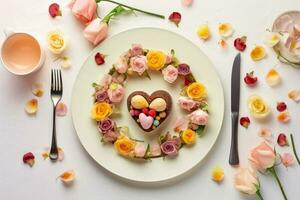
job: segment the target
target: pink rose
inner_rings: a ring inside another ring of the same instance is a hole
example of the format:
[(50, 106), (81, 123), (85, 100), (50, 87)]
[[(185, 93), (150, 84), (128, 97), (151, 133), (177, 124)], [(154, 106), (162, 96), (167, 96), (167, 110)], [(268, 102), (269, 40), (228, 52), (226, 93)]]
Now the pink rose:
[(130, 63), (132, 70), (136, 72), (140, 75), (142, 75), (148, 68), (146, 58), (145, 56), (135, 56), (130, 59)]
[(84, 29), (83, 34), (86, 39), (95, 45), (99, 44), (101, 41), (105, 39), (108, 33), (108, 27), (107, 23), (101, 21), (101, 19), (97, 18), (96, 18)]
[(172, 83), (176, 80), (178, 76), (178, 72), (177, 68), (176, 68), (172, 65), (168, 65), (167, 67), (162, 70), (162, 73), (164, 77), (164, 81), (165, 80), (170, 83)]
[(134, 152), (135, 156), (141, 158), (145, 156), (146, 150), (144, 144), (138, 143), (135, 145)]
[(143, 49), (141, 45), (139, 44), (132, 44), (131, 52), (131, 56), (136, 56), (144, 54), (143, 53)]
[(112, 76), (108, 74), (104, 75), (104, 76), (101, 82), (101, 86), (103, 87), (103, 90), (107, 90), (112, 81)]
[(115, 68), (118, 73), (122, 74), (126, 73), (126, 72), (128, 68), (127, 59), (124, 57), (120, 56), (117, 61), (114, 65)]
[(234, 178), (234, 185), (236, 189), (244, 193), (249, 194), (255, 194), (259, 189), (260, 184), (256, 173), (252, 168), (239, 168), (239, 169), (235, 175)]
[(119, 84), (114, 83), (112, 84), (116, 84), (115, 88), (112, 88), (110, 87), (107, 92), (108, 94), (108, 96), (111, 102), (116, 103), (122, 102), (120, 101), (122, 100), (124, 96), (125, 90), (123, 86)]
[(76, 18), (81, 22), (85, 24), (87, 24), (93, 20), (95, 16), (97, 7), (95, 0), (71, 0), (71, 1), (69, 4), (71, 11)]
[(189, 115), (191, 123), (199, 125), (206, 125), (208, 122), (208, 117), (209, 119), (208, 113), (200, 109), (197, 110), (193, 112)]
[(179, 97), (178, 102), (179, 106), (183, 109), (188, 111), (192, 111), (196, 109), (198, 108), (196, 107), (198, 107), (200, 103), (191, 99), (187, 97), (181, 97), (183, 96)]
[(123, 74), (117, 74), (117, 73), (113, 75), (112, 80), (112, 81), (123, 85), (126, 79), (126, 76)]
[(180, 117), (182, 118), (177, 118), (175, 121), (174, 126), (173, 128), (175, 132), (179, 132), (183, 130), (186, 130), (188, 128), (189, 120), (187, 117)]
[(178, 152), (176, 144), (171, 140), (169, 140), (165, 141), (165, 142), (161, 144), (161, 151), (166, 155), (172, 156), (177, 155)]
[(253, 167), (258, 170), (263, 171), (269, 168), (274, 166), (276, 159), (276, 155), (274, 151), (274, 149), (270, 144), (265, 141), (259, 145), (253, 149), (252, 149), (248, 159)]
[(103, 140), (106, 142), (114, 143), (120, 135), (117, 131), (109, 130), (103, 134)]
[(160, 156), (161, 154), (161, 149), (159, 144), (156, 143), (152, 145), (151, 144), (150, 151), (151, 156)]
[(173, 55), (170, 54), (166, 56), (166, 61), (165, 62), (166, 64), (170, 64), (171, 63), (173, 59)]

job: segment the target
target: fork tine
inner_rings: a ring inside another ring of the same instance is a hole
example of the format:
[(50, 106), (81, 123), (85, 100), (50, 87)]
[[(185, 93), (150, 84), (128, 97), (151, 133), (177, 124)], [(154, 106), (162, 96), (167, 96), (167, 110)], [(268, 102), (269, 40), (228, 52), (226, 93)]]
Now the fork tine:
[(60, 83), (60, 87), (59, 91), (61, 91), (62, 93), (63, 87), (62, 76), (61, 71), (59, 68), (59, 75)]
[(54, 74), (54, 71), (55, 70), (51, 69), (51, 88), (52, 92), (54, 89), (54, 76), (55, 78)]
[(55, 69), (56, 75), (55, 77), (56, 81), (55, 90), (57, 92), (59, 89), (59, 82), (58, 75), (58, 71), (59, 70)]

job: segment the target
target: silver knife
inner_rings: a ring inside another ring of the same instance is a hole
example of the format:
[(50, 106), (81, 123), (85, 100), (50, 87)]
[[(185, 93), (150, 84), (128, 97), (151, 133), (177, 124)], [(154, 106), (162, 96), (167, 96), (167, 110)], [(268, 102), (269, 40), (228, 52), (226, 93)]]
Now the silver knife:
[(239, 113), (240, 93), (240, 70), (241, 56), (240, 54), (241, 53), (237, 54), (234, 60), (233, 65), (231, 79), (231, 107), (232, 127), (232, 131), (231, 144), (229, 160), (230, 165), (237, 165), (239, 164), (238, 143), (238, 125)]

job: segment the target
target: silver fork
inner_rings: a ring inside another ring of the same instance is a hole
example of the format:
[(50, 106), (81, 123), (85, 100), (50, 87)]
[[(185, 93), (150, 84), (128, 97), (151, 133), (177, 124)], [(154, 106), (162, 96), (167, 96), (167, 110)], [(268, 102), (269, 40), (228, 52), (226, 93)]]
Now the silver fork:
[(61, 70), (59, 69), (51, 69), (51, 97), (53, 104), (53, 124), (52, 135), (52, 139), (49, 157), (50, 157), (50, 159), (54, 161), (58, 159), (58, 151), (56, 133), (56, 125), (55, 121), (56, 117), (56, 107), (59, 101), (61, 100), (63, 92), (63, 85), (62, 81)]

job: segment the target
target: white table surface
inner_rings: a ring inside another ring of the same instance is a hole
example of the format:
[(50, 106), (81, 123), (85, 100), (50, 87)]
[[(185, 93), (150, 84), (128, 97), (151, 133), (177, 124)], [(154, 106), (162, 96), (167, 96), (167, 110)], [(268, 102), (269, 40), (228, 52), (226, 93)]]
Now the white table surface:
[[(70, 111), (66, 117), (57, 119), (58, 139), (66, 154), (64, 162), (52, 163), (41, 158), (40, 152), (50, 144), (52, 121), (52, 106), (49, 96), (49, 65), (52, 55), (47, 51), (47, 59), (43, 68), (38, 72), (26, 77), (17, 77), (10, 74), (1, 66), (0, 71), (0, 90), (2, 94), (0, 100), (0, 159), (0, 199), (6, 200), (29, 199), (73, 199), (132, 199), (227, 199), (234, 200), (255, 198), (244, 195), (235, 190), (232, 179), (235, 169), (229, 166), (228, 159), (231, 129), (230, 110), (230, 77), (233, 58), (237, 52), (232, 46), (232, 37), (228, 50), (221, 50), (217, 43), (219, 39), (217, 32), (217, 27), (220, 22), (230, 22), (235, 30), (235, 36), (246, 35), (248, 47), (242, 55), (242, 75), (254, 69), (260, 80), (257, 88), (247, 88), (243, 83), (241, 89), (241, 115), (249, 115), (246, 106), (246, 98), (252, 94), (259, 94), (269, 102), (273, 111), (273, 120), (267, 123), (261, 124), (253, 121), (248, 130), (239, 126), (240, 157), (241, 165), (246, 165), (249, 150), (261, 140), (256, 134), (261, 127), (270, 127), (276, 137), (279, 132), (293, 133), (300, 149), (300, 135), (299, 131), (300, 111), (300, 106), (287, 98), (287, 92), (291, 89), (299, 89), (299, 81), (300, 71), (279, 63), (269, 48), (267, 58), (255, 64), (249, 57), (250, 49), (256, 44), (262, 44), (266, 28), (270, 28), (275, 17), (284, 11), (300, 8), (300, 2), (296, 0), (275, 1), (271, 0), (248, 0), (244, 1), (234, 0), (221, 1), (217, 0), (196, 0), (191, 8), (185, 8), (181, 6), (180, 0), (157, 0), (153, 1), (145, 0), (123, 0), (123, 2), (163, 14), (167, 16), (173, 11), (180, 11), (183, 17), (179, 28), (165, 20), (158, 19), (144, 15), (124, 17), (117, 21), (110, 24), (109, 36), (134, 27), (158, 27), (170, 30), (180, 34), (190, 39), (210, 57), (218, 72), (224, 87), (226, 104), (225, 117), (220, 136), (215, 146), (203, 162), (195, 169), (179, 180), (155, 187), (143, 186), (122, 181), (108, 173), (92, 160), (82, 147), (73, 128)], [(72, 86), (81, 65), (93, 47), (83, 38), (82, 33), (83, 26), (75, 20), (66, 6), (67, 1), (58, 1), (63, 8), (63, 17), (59, 19), (51, 19), (48, 14), (48, 6), (52, 1), (29, 0), (25, 1), (13, 0), (6, 1), (1, 0), (0, 13), (0, 30), (9, 26), (21, 31), (27, 31), (35, 35), (44, 43), (47, 32), (55, 28), (60, 28), (68, 36), (69, 45), (66, 53), (72, 61), (72, 68), (64, 72), (64, 92), (63, 101), (70, 105)], [(300, 170), (297, 164), (287, 170), (283, 166), (277, 167), (289, 200), (298, 200), (300, 195), (299, 184)], [(45, 94), (39, 101), (39, 109), (36, 117), (29, 117), (24, 111), (24, 103), (33, 97), (30, 87), (37, 81), (43, 82), (45, 89)], [(282, 200), (279, 189), (271, 177), (260, 175), (262, 193), (266, 200)], [(287, 102), (292, 118), (290, 123), (282, 125), (274, 119), (276, 102), (282, 100)], [(282, 76), (282, 84), (274, 89), (269, 88), (264, 81), (265, 74), (271, 67), (275, 67)], [(66, 187), (55, 179), (62, 172), (69, 169), (74, 169), (76, 173), (76, 180), (71, 187)], [(208, 23), (212, 31), (212, 38), (206, 42), (199, 40), (195, 34), (196, 26), (202, 23)], [(225, 179), (221, 184), (217, 184), (210, 179), (211, 170), (215, 165), (219, 165), (225, 170)], [(32, 169), (22, 163), (22, 155), (29, 150), (36, 153), (36, 163)], [(104, 2), (100, 9), (101, 14), (107, 12), (110, 6)], [(276, 148), (281, 152), (291, 152), (291, 148)], [(4, 40), (4, 35), (0, 34), (0, 41)]]

